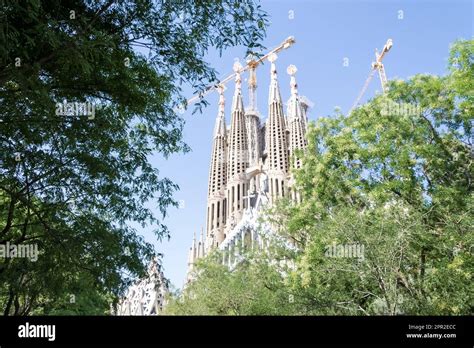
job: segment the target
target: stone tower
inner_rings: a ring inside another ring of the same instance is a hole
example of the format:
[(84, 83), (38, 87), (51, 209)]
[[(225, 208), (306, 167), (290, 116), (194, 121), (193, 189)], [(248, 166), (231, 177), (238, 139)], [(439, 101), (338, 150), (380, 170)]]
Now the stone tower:
[(297, 70), (294, 65), (290, 65), (287, 70), (288, 73), (291, 77), (290, 83), (291, 89), (291, 96), (288, 105), (288, 125), (290, 138), (289, 141), (289, 150), (290, 158), (293, 157), (293, 168), (301, 168), (301, 160), (295, 156), (295, 150), (301, 150), (305, 149), (307, 144), (306, 139), (306, 116), (300, 101), (298, 94), (295, 76)]
[(268, 108), (268, 116), (265, 133), (267, 154), (266, 164), (269, 184), (270, 202), (273, 203), (276, 198), (285, 196), (287, 185), (289, 164), (288, 143), (286, 122), (283, 110), (283, 105), (278, 82), (275, 62), (277, 58), (276, 54), (272, 54), (269, 58), (271, 65), (271, 79), (269, 91)]
[[(292, 167), (297, 169), (301, 167), (301, 160), (297, 155), (297, 150), (304, 150), (307, 145), (306, 134), (307, 124), (306, 113), (307, 105), (301, 102), (298, 93), (296, 80), (295, 76), (297, 69), (294, 65), (290, 65), (287, 70), (288, 74), (292, 77), (290, 79), (291, 95), (288, 104), (287, 118), (289, 133), (289, 149), (290, 161), (292, 161)], [(289, 188), (290, 196), (294, 202), (301, 202), (301, 194), (294, 189), (294, 176), (290, 173)]]
[(244, 207), (244, 197), (248, 188), (248, 181), (246, 175), (246, 170), (248, 167), (248, 140), (246, 122), (241, 90), (241, 78), (240, 74), (241, 66), (238, 62), (234, 64), (234, 70), (236, 74), (235, 85), (235, 92), (233, 98), (231, 113), (231, 120), (230, 131), (228, 137), (228, 151), (227, 174), (227, 189), (226, 193), (228, 222), (226, 226), (227, 230), (232, 229), (235, 224), (241, 218)]
[(249, 97), (250, 102), (245, 114), (247, 123), (248, 144), (249, 148), (249, 167), (253, 167), (259, 164), (260, 156), (260, 135), (259, 137), (260, 129), (260, 119), (256, 103), (256, 92), (257, 84), (255, 66), (251, 65), (249, 77), (248, 81)]
[(213, 139), (213, 143), (209, 176), (208, 192), (207, 215), (206, 242), (206, 250), (212, 247), (216, 247), (224, 240), (224, 230), (226, 222), (226, 200), (225, 189), (227, 182), (227, 168), (226, 164), (227, 158), (227, 144), (225, 114), (225, 108), (224, 87), (219, 87), (219, 110), (216, 118)]
[(249, 154), (249, 167), (247, 170), (247, 177), (249, 180), (249, 190), (248, 195), (253, 194), (259, 189), (258, 175), (261, 171), (260, 164), (261, 166), (261, 156), (264, 143), (261, 138), (261, 133), (260, 116), (257, 109), (256, 94), (257, 86), (256, 69), (256, 65), (255, 61), (251, 61), (248, 63), (250, 67), (248, 80), (249, 104), (245, 114), (247, 127)]

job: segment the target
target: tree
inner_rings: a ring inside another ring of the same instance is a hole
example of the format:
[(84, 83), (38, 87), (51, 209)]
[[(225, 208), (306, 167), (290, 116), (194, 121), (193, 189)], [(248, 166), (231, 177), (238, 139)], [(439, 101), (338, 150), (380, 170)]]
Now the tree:
[(204, 259), (199, 259), (193, 273), (194, 278), (181, 293), (175, 294), (170, 298), (170, 302), (165, 308), (165, 314), (174, 315), (280, 315), (297, 314), (296, 307), (293, 303), (291, 296), (286, 290), (284, 279), (277, 269), (269, 263), (268, 255), (257, 253), (245, 253), (245, 259), (235, 268), (230, 270), (219, 262), (223, 257), (217, 252)]
[[(0, 10), (0, 185), (0, 244), (37, 244), (42, 252), (36, 263), (17, 258), (0, 260), (0, 305), (5, 315), (54, 312), (51, 300), (89, 291), (100, 298), (121, 294), (132, 277), (144, 274), (143, 262), (153, 257), (152, 246), (144, 242), (128, 224), (132, 221), (153, 226), (158, 238), (169, 237), (169, 232), (162, 221), (168, 207), (176, 205), (172, 193), (179, 188), (150, 164), (149, 155), (157, 152), (166, 158), (171, 154), (190, 150), (182, 140), (183, 121), (175, 111), (185, 101), (180, 94), (182, 86), (188, 84), (198, 91), (216, 80), (216, 73), (203, 58), (210, 48), (221, 50), (234, 45), (245, 45), (251, 53), (262, 47), (258, 42), (264, 35), (266, 16), (255, 2), (234, 0), (189, 2), (183, 1), (33, 1), (24, 2), (8, 1)], [(158, 213), (146, 203), (155, 202)]]

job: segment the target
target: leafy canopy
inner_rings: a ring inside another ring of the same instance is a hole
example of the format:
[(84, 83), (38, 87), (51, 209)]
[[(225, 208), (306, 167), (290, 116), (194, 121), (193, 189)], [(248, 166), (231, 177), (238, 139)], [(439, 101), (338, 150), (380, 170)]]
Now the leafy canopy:
[[(167, 209), (176, 204), (172, 194), (179, 188), (168, 178), (160, 176), (159, 169), (150, 165), (150, 156), (157, 153), (165, 157), (178, 152), (186, 152), (190, 149), (182, 140), (183, 119), (174, 111), (185, 99), (180, 95), (182, 86), (190, 84), (197, 92), (216, 80), (216, 71), (203, 59), (210, 48), (221, 51), (232, 45), (245, 45), (251, 51), (258, 50), (267, 23), (265, 14), (256, 2), (235, 0), (209, 1), (44, 1), (4, 1), (0, 14), (0, 243), (37, 244), (42, 252), (36, 264), (24, 259), (0, 259), (0, 306), (4, 314), (55, 313), (54, 301), (75, 294), (81, 304), (80, 295), (97, 298), (102, 314), (109, 309), (104, 298), (122, 293), (130, 278), (143, 273), (143, 261), (152, 257), (153, 249), (130, 226), (130, 222), (152, 226), (158, 238), (169, 237), (169, 232), (163, 222)], [(88, 116), (59, 115), (57, 103), (87, 103)], [(77, 311), (82, 312), (97, 313), (90, 308)]]

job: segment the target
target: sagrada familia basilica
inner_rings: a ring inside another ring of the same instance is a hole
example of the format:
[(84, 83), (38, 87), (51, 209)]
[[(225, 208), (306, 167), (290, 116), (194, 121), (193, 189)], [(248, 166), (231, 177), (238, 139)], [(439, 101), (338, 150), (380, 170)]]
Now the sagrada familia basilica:
[(192, 280), (192, 270), (197, 259), (203, 257), (216, 248), (222, 251), (222, 262), (232, 267), (239, 262), (241, 251), (246, 248), (263, 247), (265, 243), (257, 228), (257, 218), (264, 207), (272, 204), (280, 197), (288, 197), (298, 203), (301, 199), (299, 194), (294, 188), (294, 180), (291, 169), (301, 167), (301, 162), (294, 153), (298, 150), (304, 150), (306, 146), (306, 136), (308, 121), (307, 112), (310, 104), (307, 99), (299, 95), (295, 76), (297, 69), (293, 64), (288, 67), (287, 72), (290, 76), (291, 95), (287, 105), (286, 115), (284, 111), (284, 103), (281, 96), (275, 61), (277, 57), (274, 52), (268, 58), (271, 64), (271, 78), (268, 99), (268, 116), (265, 122), (261, 122), (261, 118), (256, 105), (256, 94), (257, 84), (255, 66), (250, 68), (248, 82), (249, 107), (244, 108), (242, 93), (241, 72), (242, 68), (238, 62), (234, 65), (235, 85), (230, 118), (230, 126), (226, 126), (224, 87), (219, 88), (219, 107), (214, 128), (208, 187), (206, 230), (202, 232), (199, 242), (194, 238), (188, 256), (188, 272), (187, 281)]

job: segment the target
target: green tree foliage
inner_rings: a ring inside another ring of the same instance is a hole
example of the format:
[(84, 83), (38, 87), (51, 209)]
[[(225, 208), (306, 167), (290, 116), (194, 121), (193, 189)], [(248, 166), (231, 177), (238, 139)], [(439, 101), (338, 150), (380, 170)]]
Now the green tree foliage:
[[(389, 93), (377, 97), (347, 116), (337, 113), (333, 117), (321, 118), (310, 126), (307, 150), (301, 154), (304, 166), (294, 173), (303, 201), (300, 205), (282, 199), (267, 217), (279, 235), (284, 237), (295, 248), (273, 248), (273, 254), (291, 263), (292, 267), (283, 271), (271, 271), (279, 277), (277, 292), (293, 294), (294, 298), (291, 313), (332, 315), (417, 314), (445, 315), (472, 314), (474, 310), (474, 292), (472, 281), (474, 243), (473, 156), (474, 41), (457, 41), (451, 48), (448, 76), (417, 75), (406, 81), (391, 81)], [(260, 270), (257, 262), (256, 266), (212, 276), (200, 269), (205, 276), (190, 286), (195, 297), (193, 303), (199, 300), (203, 302), (205, 282), (218, 282), (223, 290), (215, 293), (207, 301), (232, 295), (234, 289), (243, 286), (265, 303), (269, 298), (253, 286), (265, 284), (264, 278), (259, 278)], [(273, 308), (286, 314), (288, 306), (270, 296)], [(246, 276), (247, 284), (236, 284), (231, 280)], [(243, 302), (242, 291), (235, 291), (237, 300)], [(190, 300), (185, 293), (183, 306)], [(191, 312), (200, 308), (188, 307)], [(255, 283), (249, 283), (248, 279), (256, 279)]]
[(217, 262), (221, 257), (218, 252), (211, 256), (198, 261), (194, 274), (196, 280), (190, 282), (181, 294), (176, 294), (170, 299), (170, 303), (165, 307), (165, 314), (174, 315), (275, 315), (296, 314), (290, 300), (290, 296), (284, 284), (284, 279), (275, 267), (270, 265), (268, 255), (254, 254), (246, 254), (247, 260), (240, 263), (236, 268), (231, 271), (225, 266)]
[[(152, 257), (153, 249), (130, 226), (130, 222), (153, 226), (158, 238), (169, 237), (169, 233), (162, 221), (168, 207), (176, 204), (172, 196), (178, 187), (151, 165), (149, 158), (154, 152), (166, 157), (173, 153), (189, 151), (182, 139), (183, 121), (175, 111), (185, 100), (180, 94), (182, 86), (188, 85), (199, 91), (216, 80), (216, 73), (203, 58), (209, 48), (223, 49), (235, 45), (245, 45), (250, 51), (259, 51), (267, 17), (253, 1), (228, 0), (218, 1), (33, 1), (3, 1), (0, 15), (0, 243), (37, 244), (41, 253), (35, 264), (26, 259), (0, 259), (0, 307), (3, 314), (58, 313), (52, 303), (73, 294), (80, 300), (80, 294), (91, 293), (91, 299), (96, 297), (102, 314), (109, 309), (106, 300), (109, 293), (120, 294), (130, 278), (144, 272), (143, 261)], [(96, 109), (93, 116), (57, 115), (58, 103), (88, 103)], [(76, 313), (87, 313), (86, 306)]]

